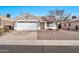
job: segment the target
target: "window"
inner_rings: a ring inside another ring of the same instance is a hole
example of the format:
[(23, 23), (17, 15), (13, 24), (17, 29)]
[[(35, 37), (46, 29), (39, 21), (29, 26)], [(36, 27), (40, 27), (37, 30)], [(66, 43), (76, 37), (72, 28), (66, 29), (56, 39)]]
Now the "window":
[(28, 23), (33, 23), (30, 21), (28, 21)]
[(36, 23), (36, 21), (18, 21), (18, 23)]
[(36, 23), (34, 20), (33, 23)]
[(18, 23), (27, 23), (27, 21), (18, 21)]
[(52, 27), (53, 24), (49, 22), (47, 23), (47, 27)]

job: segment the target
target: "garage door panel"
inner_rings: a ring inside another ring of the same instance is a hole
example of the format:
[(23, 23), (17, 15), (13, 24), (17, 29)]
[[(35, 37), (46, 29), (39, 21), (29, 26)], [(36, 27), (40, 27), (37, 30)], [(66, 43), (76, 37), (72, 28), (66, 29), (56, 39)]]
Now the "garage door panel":
[(27, 26), (26, 29), (31, 30), (32, 29), (33, 30), (37, 29), (37, 24), (35, 23), (27, 23), (29, 24), (25, 26)]
[(37, 23), (17, 23), (17, 29), (20, 30), (37, 30)]

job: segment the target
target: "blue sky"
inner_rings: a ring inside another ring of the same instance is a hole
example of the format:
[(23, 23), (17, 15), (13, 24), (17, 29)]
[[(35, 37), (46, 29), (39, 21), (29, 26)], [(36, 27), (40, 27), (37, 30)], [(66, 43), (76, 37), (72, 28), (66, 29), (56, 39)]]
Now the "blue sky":
[(50, 10), (54, 9), (52, 10), (59, 9), (65, 10), (65, 13), (71, 13), (73, 15), (79, 15), (79, 6), (0, 6), (0, 15), (6, 15), (7, 13), (11, 14), (12, 18), (14, 18), (22, 14), (22, 13), (26, 13), (26, 12), (30, 13), (34, 15), (41, 16), (47, 15), (49, 10)]

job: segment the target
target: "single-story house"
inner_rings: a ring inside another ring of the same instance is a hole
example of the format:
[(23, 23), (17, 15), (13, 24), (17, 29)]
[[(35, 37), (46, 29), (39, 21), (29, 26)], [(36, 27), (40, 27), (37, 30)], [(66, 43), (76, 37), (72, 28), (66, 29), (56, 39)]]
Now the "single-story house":
[(36, 16), (29, 14), (25, 14), (21, 15), (15, 18), (16, 22), (14, 25), (14, 29), (17, 30), (35, 30), (48, 29), (57, 29), (57, 27), (54, 21), (52, 20), (54, 19), (50, 20), (51, 19), (47, 20), (49, 19), (44, 19), (40, 16)]
[(76, 30), (77, 27), (79, 30), (79, 19), (70, 19), (72, 20), (62, 22), (61, 26), (63, 30), (64, 29)]
[(70, 21), (70, 29), (77, 30), (78, 29), (79, 31), (79, 19), (75, 19), (75, 20)]
[(5, 16), (0, 16), (0, 27), (9, 27), (7, 28), (12, 29), (14, 26), (15, 21), (10, 18), (9, 18)]

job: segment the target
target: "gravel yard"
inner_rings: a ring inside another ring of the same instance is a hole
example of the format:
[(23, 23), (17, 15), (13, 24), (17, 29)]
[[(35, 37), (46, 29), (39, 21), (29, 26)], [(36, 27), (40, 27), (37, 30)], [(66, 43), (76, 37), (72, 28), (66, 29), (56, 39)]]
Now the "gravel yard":
[(43, 31), (38, 31), (37, 34), (37, 39), (40, 40), (79, 40), (79, 32), (73, 31), (61, 30), (57, 31), (49, 30), (41, 30)]
[(42, 30), (38, 31), (13, 31), (4, 35), (0, 36), (0, 39), (5, 40), (79, 40), (79, 32), (71, 31), (61, 30), (57, 31), (49, 30)]

